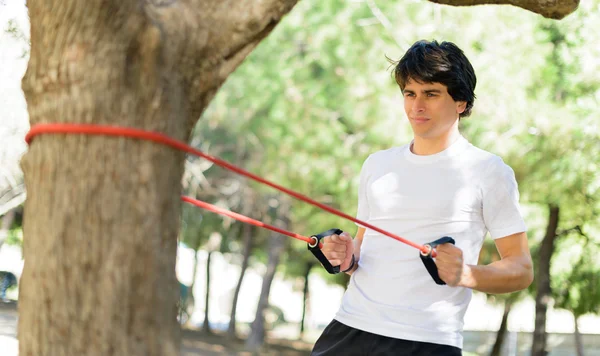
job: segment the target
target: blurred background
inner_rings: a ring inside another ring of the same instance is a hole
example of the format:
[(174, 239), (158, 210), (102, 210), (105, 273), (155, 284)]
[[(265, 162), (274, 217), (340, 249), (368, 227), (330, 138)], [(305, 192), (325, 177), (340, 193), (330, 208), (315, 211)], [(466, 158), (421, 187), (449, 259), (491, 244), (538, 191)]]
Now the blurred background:
[[(550, 289), (535, 282), (529, 290), (501, 297), (475, 293), (465, 319), (465, 355), (530, 355), (534, 329), (546, 324), (548, 355), (600, 355), (600, 168), (600, 106), (600, 33), (594, 29), (600, 21), (600, 0), (582, 1), (578, 10), (559, 22), (516, 8), (488, 6), (453, 8), (420, 1), (329, 1), (305, 0), (300, 2), (227, 80), (195, 127), (191, 145), (352, 215), (356, 212), (358, 173), (365, 157), (374, 151), (406, 143), (412, 138), (399, 90), (391, 75), (388, 58), (397, 60), (416, 39), (455, 41), (472, 62), (478, 76), (474, 114), (460, 122), (463, 135), (476, 145), (503, 157), (516, 173), (536, 267), (549, 264)], [(273, 353), (295, 352), (305, 354), (338, 309), (348, 277), (328, 275), (301, 242), (183, 204), (176, 269), (181, 291), (179, 319), (184, 331), (182, 350), (191, 354), (243, 354), (232, 346), (247, 338), (266, 340)], [(24, 0), (0, 0), (0, 349), (2, 355), (17, 355), (18, 285), (22, 269), (22, 214), (26, 193), (19, 161), (27, 147), (23, 139), (30, 126), (21, 83), (29, 57), (29, 21)], [(226, 208), (307, 236), (336, 226), (354, 233), (355, 225), (300, 202), (287, 198), (198, 158), (188, 157), (182, 182), (184, 194), (204, 199)], [(499, 259), (493, 242), (488, 238), (480, 257), (481, 264)], [(535, 320), (536, 303), (548, 303), (545, 320)], [(257, 313), (265, 311), (264, 322), (254, 323)]]

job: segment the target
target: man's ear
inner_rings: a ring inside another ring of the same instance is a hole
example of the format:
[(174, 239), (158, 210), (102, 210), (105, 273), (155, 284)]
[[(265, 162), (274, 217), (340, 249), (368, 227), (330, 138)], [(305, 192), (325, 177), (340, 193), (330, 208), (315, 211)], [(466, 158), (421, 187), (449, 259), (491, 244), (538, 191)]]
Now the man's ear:
[(457, 105), (456, 108), (458, 114), (462, 114), (466, 109), (467, 103), (466, 101), (457, 101), (456, 104)]

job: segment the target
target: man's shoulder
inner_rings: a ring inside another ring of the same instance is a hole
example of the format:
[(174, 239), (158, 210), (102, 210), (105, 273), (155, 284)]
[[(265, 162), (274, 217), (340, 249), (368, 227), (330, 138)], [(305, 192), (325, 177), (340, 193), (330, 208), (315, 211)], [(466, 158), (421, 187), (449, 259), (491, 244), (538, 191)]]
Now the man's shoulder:
[(500, 166), (505, 164), (502, 158), (498, 155), (481, 148), (474, 145), (470, 144), (470, 148), (465, 151), (465, 155), (470, 161), (487, 165), (496, 166)]
[(513, 172), (512, 168), (507, 164), (501, 156), (470, 144), (469, 149), (465, 153), (464, 157), (481, 175), (486, 176), (492, 174), (507, 173), (512, 174)]

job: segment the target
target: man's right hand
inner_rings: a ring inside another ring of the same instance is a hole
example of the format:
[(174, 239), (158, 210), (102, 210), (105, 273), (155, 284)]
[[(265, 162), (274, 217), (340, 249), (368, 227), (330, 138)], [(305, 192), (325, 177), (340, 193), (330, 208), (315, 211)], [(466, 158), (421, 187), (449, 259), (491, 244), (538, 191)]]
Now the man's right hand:
[(352, 236), (345, 232), (339, 235), (336, 234), (327, 236), (322, 239), (323, 246), (321, 250), (332, 266), (340, 266), (340, 270), (343, 271), (350, 267), (354, 250), (354, 245)]

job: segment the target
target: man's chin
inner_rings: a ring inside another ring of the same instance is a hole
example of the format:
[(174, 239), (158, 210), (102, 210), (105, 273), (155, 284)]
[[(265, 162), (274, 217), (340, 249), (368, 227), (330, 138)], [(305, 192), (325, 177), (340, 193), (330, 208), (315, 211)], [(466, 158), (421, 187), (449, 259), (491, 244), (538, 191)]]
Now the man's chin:
[(436, 136), (429, 130), (426, 130), (420, 127), (415, 128), (414, 126), (413, 129), (413, 134), (416, 138), (417, 137), (424, 139), (430, 139), (434, 137)]

